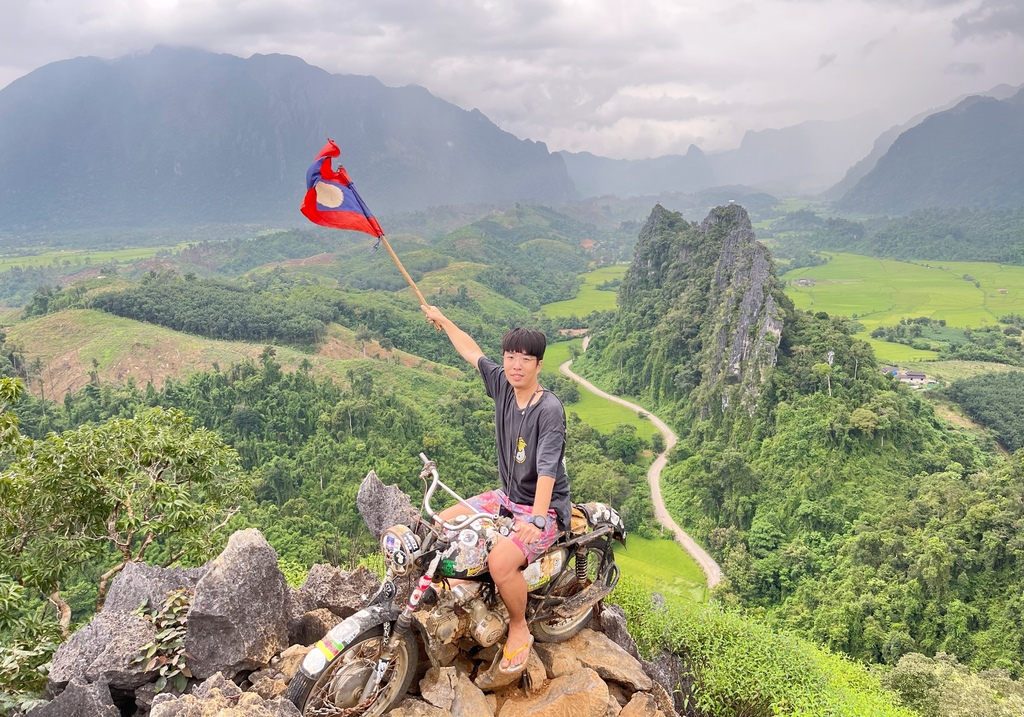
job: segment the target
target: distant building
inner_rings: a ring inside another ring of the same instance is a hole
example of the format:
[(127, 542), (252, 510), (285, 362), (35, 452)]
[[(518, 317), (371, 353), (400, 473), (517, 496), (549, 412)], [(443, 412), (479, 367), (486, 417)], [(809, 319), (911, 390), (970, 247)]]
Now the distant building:
[(898, 375), (899, 371), (898, 367), (894, 366), (883, 366), (880, 370), (883, 374), (890, 375)]
[(896, 378), (901, 382), (917, 386), (920, 386), (925, 384), (927, 380), (926, 374), (922, 372), (916, 372), (908, 371), (903, 373), (897, 373)]
[(1009, 290), (1005, 289), (998, 289), (998, 292), (1001, 294), (1007, 294)]
[(815, 285), (813, 279), (807, 278), (801, 278), (796, 281), (796, 286), (801, 287), (811, 287)]

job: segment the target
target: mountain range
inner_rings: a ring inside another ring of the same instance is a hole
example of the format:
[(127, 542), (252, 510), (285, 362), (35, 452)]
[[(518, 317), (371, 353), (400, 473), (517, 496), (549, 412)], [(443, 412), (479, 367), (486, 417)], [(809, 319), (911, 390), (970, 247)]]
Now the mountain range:
[(247, 59), (195, 50), (158, 47), (149, 53), (110, 60), (88, 57), (56, 62), (35, 71), (0, 90), (0, 229), (191, 225), (214, 222), (302, 221), (298, 213), (307, 168), (329, 136), (340, 141), (343, 163), (374, 212), (406, 211), (447, 204), (506, 203), (517, 200), (565, 201), (576, 195), (562, 159), (540, 143), (519, 139), (497, 127), (478, 111), (466, 111), (435, 97), (422, 87), (387, 88), (373, 77), (332, 75), (295, 57), (259, 54)]
[(550, 205), (597, 197), (643, 198), (644, 207), (671, 194), (694, 195), (718, 188), (735, 196), (764, 192), (784, 196), (821, 192), (841, 210), (859, 213), (902, 213), (926, 206), (1012, 206), (1024, 204), (1024, 99), (1002, 86), (949, 108), (884, 132), (870, 113), (847, 121), (809, 121), (790, 127), (747, 132), (737, 149), (709, 154), (692, 144), (686, 154), (638, 160), (609, 159), (588, 153), (550, 152), (544, 143), (517, 139), (476, 110), (466, 111), (417, 86), (387, 87), (373, 77), (331, 74), (288, 55), (255, 55), (247, 59), (191, 49), (158, 47), (149, 52), (110, 60), (84, 56), (47, 65), (0, 89), (0, 232), (11, 234), (81, 229), (191, 227), (213, 224), (298, 225), (305, 170), (329, 136), (340, 143), (343, 162), (370, 206), (377, 214), (394, 215), (435, 207), (506, 206), (518, 201)]

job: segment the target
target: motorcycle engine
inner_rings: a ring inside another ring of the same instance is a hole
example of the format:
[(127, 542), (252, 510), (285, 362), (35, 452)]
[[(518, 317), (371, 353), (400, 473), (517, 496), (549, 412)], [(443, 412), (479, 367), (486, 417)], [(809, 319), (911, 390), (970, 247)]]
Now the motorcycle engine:
[(432, 640), (440, 644), (452, 644), (464, 637), (469, 636), (482, 646), (486, 647), (495, 644), (504, 635), (508, 620), (503, 604), (499, 602), (495, 609), (489, 608), (485, 600), (479, 595), (481, 587), (479, 583), (457, 585), (450, 590), (441, 591), (437, 604), (426, 614), (421, 617), (422, 622)]
[[(478, 598), (468, 606), (470, 632), (477, 643), (484, 647), (488, 647), (498, 642), (505, 633), (508, 621), (507, 613), (503, 615), (498, 609), (492, 610), (487, 607), (482, 599)], [(501, 609), (504, 613), (504, 604), (500, 603)]]

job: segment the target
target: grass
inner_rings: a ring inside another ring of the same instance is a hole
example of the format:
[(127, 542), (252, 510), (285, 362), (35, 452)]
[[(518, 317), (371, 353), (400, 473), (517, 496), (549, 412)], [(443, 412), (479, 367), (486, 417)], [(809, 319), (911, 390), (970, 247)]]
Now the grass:
[[(567, 413), (576, 413), (584, 422), (603, 433), (609, 433), (622, 423), (636, 427), (638, 436), (648, 440), (658, 431), (650, 421), (640, 418), (637, 413), (619, 404), (600, 397), (580, 387), (580, 401), (565, 406)], [(547, 348), (541, 374), (557, 374), (560, 365), (571, 358), (570, 345), (580, 346), (582, 339), (576, 339), (572, 341), (554, 343)]]
[(598, 269), (580, 276), (582, 283), (577, 297), (569, 300), (551, 303), (541, 307), (541, 313), (549, 317), (585, 316), (595, 310), (614, 310), (616, 306), (617, 291), (597, 290), (597, 285), (617, 279), (621, 280), (629, 267), (623, 264)]
[(936, 361), (920, 364), (908, 363), (904, 366), (907, 370), (925, 372), (942, 383), (950, 383), (959, 379), (966, 378), (985, 373), (1000, 372), (1020, 370), (1020, 368), (1006, 364), (976, 361), (949, 360), (951, 361)]
[[(978, 328), (998, 324), (999, 316), (1024, 312), (1024, 267), (978, 262), (904, 262), (839, 253), (830, 255), (830, 261), (823, 266), (794, 269), (782, 275), (786, 292), (798, 308), (853, 317), (865, 326), (865, 332), (859, 336), (871, 343), (879, 360), (901, 364), (937, 359), (938, 353), (868, 338), (867, 333), (880, 326), (897, 324), (901, 318), (925, 316), (935, 320), (945, 320), (948, 326)], [(796, 286), (798, 279), (812, 279), (814, 286)]]
[(626, 547), (616, 544), (615, 551), (616, 562), (624, 575), (634, 581), (662, 594), (694, 602), (706, 602), (707, 595), (706, 577), (698, 565), (675, 541), (664, 539), (652, 540), (629, 534)]

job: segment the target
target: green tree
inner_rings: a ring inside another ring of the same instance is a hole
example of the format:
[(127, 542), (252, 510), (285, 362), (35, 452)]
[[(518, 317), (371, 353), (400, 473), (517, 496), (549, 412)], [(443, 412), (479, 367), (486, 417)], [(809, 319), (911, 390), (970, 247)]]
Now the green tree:
[(112, 419), (98, 425), (91, 424), (35, 442), (0, 477), (0, 572), (13, 576), (18, 583), (46, 594), (62, 611), (62, 624), (67, 627), (71, 612), (60, 596), (60, 583), (74, 567), (97, 559), (107, 568), (100, 578), (96, 609), (101, 609), (110, 580), (130, 562), (141, 561), (158, 542), (165, 566), (182, 559), (201, 560), (214, 553), (217, 532), (237, 510), (238, 501), (248, 492), (248, 480), (238, 467), (238, 455), (213, 432), (192, 426), (191, 420), (180, 411), (154, 408), (127, 419)]

